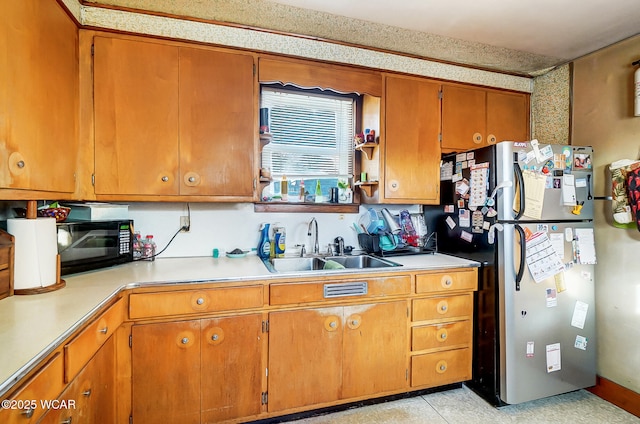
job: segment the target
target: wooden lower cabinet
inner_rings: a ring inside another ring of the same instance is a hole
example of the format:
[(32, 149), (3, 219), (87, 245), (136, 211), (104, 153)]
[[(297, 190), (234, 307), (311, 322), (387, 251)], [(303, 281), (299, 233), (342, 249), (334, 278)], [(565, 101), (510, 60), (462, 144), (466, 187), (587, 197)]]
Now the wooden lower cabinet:
[(210, 423), (259, 414), (262, 410), (262, 381), (264, 373), (263, 355), (265, 339), (262, 335), (262, 313), (243, 316), (136, 325), (132, 326), (132, 414), (134, 422), (147, 423)]
[(116, 424), (116, 393), (115, 380), (116, 372), (115, 339), (110, 337), (87, 364), (61, 394), (53, 408), (48, 411), (41, 420), (39, 424), (82, 423), (93, 423)]
[(398, 390), (408, 386), (407, 377), (408, 355), (407, 300), (395, 302), (274, 312), (269, 314), (269, 373), (268, 408), (269, 412), (328, 403), (340, 400)]

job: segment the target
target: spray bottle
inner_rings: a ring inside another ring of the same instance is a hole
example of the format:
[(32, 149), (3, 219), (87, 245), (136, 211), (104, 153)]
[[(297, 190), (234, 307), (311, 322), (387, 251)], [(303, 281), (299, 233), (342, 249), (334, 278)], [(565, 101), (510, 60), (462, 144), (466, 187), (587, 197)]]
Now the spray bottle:
[(257, 249), (257, 255), (262, 259), (269, 259), (270, 256), (271, 246), (269, 235), (269, 231), (270, 223), (262, 223), (260, 229), (260, 238), (259, 243)]

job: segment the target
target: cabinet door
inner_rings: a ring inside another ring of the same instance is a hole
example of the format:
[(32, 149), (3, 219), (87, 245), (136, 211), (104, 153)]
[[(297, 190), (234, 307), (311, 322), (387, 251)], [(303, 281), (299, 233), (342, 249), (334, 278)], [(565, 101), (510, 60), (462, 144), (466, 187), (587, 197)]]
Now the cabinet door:
[(449, 151), (463, 151), (480, 147), (486, 146), (486, 90), (480, 88), (459, 86), (443, 85), (442, 112), (442, 149)]
[(200, 423), (201, 412), (200, 397), (201, 378), (200, 359), (200, 320), (191, 321), (137, 325), (132, 326), (132, 412), (134, 422), (153, 423)]
[(59, 408), (49, 410), (39, 424), (57, 424), (65, 422), (116, 424), (116, 402), (115, 379), (116, 372), (115, 357), (115, 340), (112, 336), (102, 347), (58, 398)]
[(384, 172), (383, 202), (431, 203), (438, 202), (440, 150), (439, 144), (440, 120), (439, 83), (417, 78), (407, 78), (387, 76), (385, 89)]
[(252, 56), (199, 49), (180, 47), (180, 170), (181, 174), (180, 195), (240, 196), (247, 200), (253, 200), (254, 161), (255, 129), (253, 60)]
[(270, 412), (308, 405), (312, 405), (339, 400), (342, 379), (343, 315), (343, 307), (293, 311), (274, 312), (269, 314), (269, 349), (268, 408)]
[(94, 103), (95, 125), (95, 194), (167, 195), (178, 194), (178, 74), (179, 70), (178, 47), (146, 42), (100, 37), (95, 37), (94, 42)]
[(344, 344), (343, 359), (343, 383), (342, 398), (348, 398), (395, 390), (408, 387), (407, 373), (408, 367), (408, 305), (406, 300), (382, 304), (353, 306), (345, 308)]
[(78, 28), (56, 1), (24, 0), (3, 2), (0, 18), (0, 187), (74, 193), (76, 164), (78, 147), (79, 103), (79, 79)]
[(261, 397), (265, 365), (262, 359), (266, 340), (262, 334), (262, 314), (255, 314), (243, 316), (202, 320), (202, 390), (201, 394), (202, 404), (202, 423), (212, 423), (237, 418), (256, 415), (262, 412)]
[(490, 144), (507, 140), (512, 141), (524, 141), (529, 140), (529, 95), (522, 93), (516, 93), (493, 91), (487, 91), (487, 142)]

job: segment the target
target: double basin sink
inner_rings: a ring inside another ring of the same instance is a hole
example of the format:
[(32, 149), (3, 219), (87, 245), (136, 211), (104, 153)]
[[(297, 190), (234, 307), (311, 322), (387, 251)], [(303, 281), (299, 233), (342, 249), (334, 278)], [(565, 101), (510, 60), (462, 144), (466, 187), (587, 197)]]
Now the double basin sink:
[(289, 272), (312, 271), (340, 269), (365, 269), (394, 267), (401, 266), (400, 264), (384, 259), (369, 255), (364, 254), (355, 256), (320, 256), (300, 257), (274, 258), (262, 261), (270, 272)]

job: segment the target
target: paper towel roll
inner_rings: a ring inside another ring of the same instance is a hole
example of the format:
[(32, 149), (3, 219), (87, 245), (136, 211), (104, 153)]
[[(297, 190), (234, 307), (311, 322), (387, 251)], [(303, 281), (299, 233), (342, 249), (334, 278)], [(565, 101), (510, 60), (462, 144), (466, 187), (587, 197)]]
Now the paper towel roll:
[(26, 289), (51, 286), (57, 282), (57, 234), (55, 218), (39, 218), (35, 219), (7, 219), (7, 231), (15, 237), (14, 254), (14, 289)]

